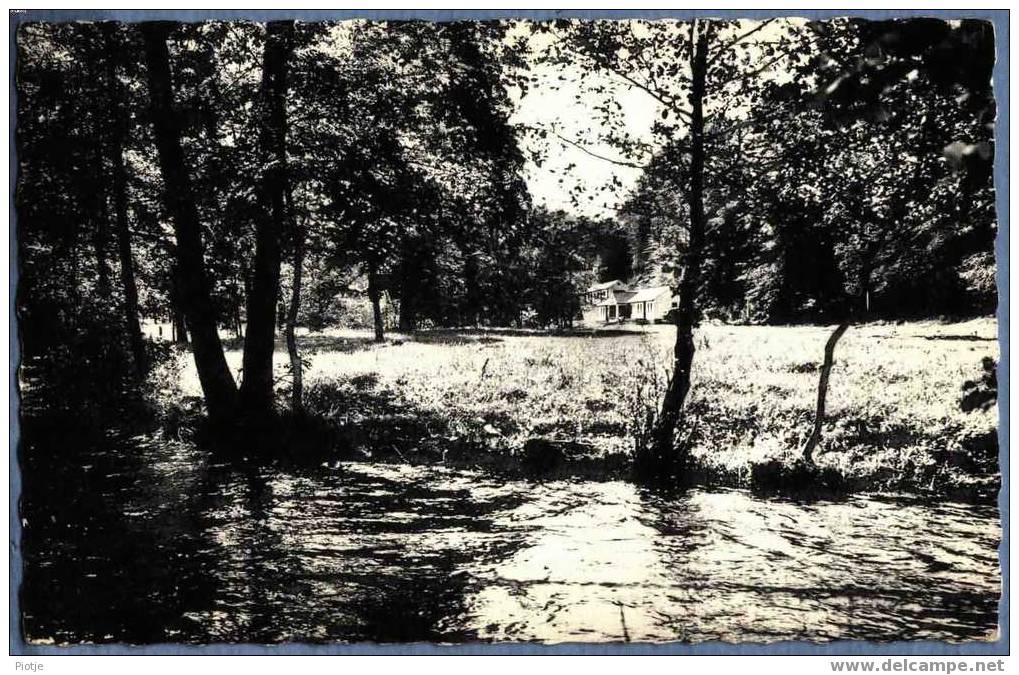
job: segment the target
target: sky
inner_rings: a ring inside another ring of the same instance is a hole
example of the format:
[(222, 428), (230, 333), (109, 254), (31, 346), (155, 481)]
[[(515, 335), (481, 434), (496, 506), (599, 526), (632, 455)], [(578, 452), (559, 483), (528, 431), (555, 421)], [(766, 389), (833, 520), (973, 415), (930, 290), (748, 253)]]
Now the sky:
[[(619, 165), (596, 158), (560, 139), (549, 137), (550, 146), (546, 162), (540, 167), (529, 161), (526, 172), (526, 177), (534, 202), (555, 209), (577, 210), (570, 204), (569, 191), (572, 186), (583, 186), (594, 200), (582, 199), (586, 205), (578, 213), (594, 217), (611, 217), (615, 215), (614, 207), (635, 184), (641, 173), (639, 169)], [(568, 84), (558, 91), (537, 91), (526, 96), (520, 101), (511, 122), (537, 127), (550, 127), (555, 123), (563, 137), (585, 146), (595, 154), (626, 159), (616, 150), (599, 142), (592, 129), (590, 101), (576, 102), (574, 96), (585, 87), (575, 84)], [(658, 104), (646, 93), (621, 86), (617, 98), (623, 106), (625, 118), (632, 136), (650, 143), (652, 122), (658, 115)], [(613, 174), (619, 179), (623, 188), (605, 192), (595, 189), (610, 185)], [(526, 140), (525, 146), (537, 140)], [(567, 170), (572, 163), (576, 168)]]
[[(626, 159), (609, 146), (599, 142), (592, 118), (594, 107), (606, 98), (614, 98), (621, 106), (627, 132), (632, 139), (654, 146), (659, 142), (652, 133), (652, 125), (661, 118), (662, 106), (649, 94), (604, 71), (583, 73), (577, 65), (563, 66), (533, 65), (530, 72), (541, 79), (521, 98), (511, 89), (515, 110), (510, 121), (527, 127), (558, 128), (562, 136), (582, 145), (598, 155)], [(568, 143), (551, 136), (546, 141), (524, 136), (521, 141), (525, 149), (550, 143), (547, 161), (540, 167), (528, 161), (526, 177), (535, 204), (596, 218), (616, 217), (615, 209), (634, 187), (641, 173), (639, 169), (616, 165), (593, 157)], [(802, 25), (804, 21), (787, 19), (767, 25), (738, 47), (748, 60), (748, 67), (755, 68), (763, 61), (757, 42), (775, 40), (788, 33), (790, 25)], [(724, 33), (717, 38), (724, 44), (732, 37), (757, 26), (759, 21), (740, 21), (733, 31)], [(583, 197), (580, 207), (574, 207), (569, 200), (570, 188), (582, 188), (591, 198)], [(766, 70), (761, 76), (783, 80), (783, 70), (781, 64)], [(530, 37), (531, 49), (537, 52), (547, 37)], [(605, 85), (609, 90), (601, 95), (590, 90), (598, 85)], [(619, 179), (621, 186), (609, 189), (613, 175)], [(729, 114), (739, 115), (738, 105), (730, 109)], [(511, 33), (509, 37), (528, 32), (521, 29)], [(640, 22), (636, 22), (635, 32), (640, 33)], [(566, 76), (566, 82), (559, 80), (560, 74)]]
[[(594, 105), (610, 95), (622, 105), (627, 130), (633, 138), (652, 144), (651, 127), (660, 114), (659, 104), (648, 94), (607, 74), (588, 73), (581, 80), (579, 67), (557, 67), (537, 65), (532, 67), (531, 74), (541, 79), (522, 99), (512, 91), (515, 108), (511, 123), (532, 127), (547, 128), (556, 127), (562, 136), (586, 147), (597, 155), (626, 159), (616, 150), (600, 142), (592, 120)], [(595, 158), (566, 142), (550, 136), (544, 141), (524, 136), (521, 143), (526, 148), (548, 144), (547, 159), (540, 168), (529, 160), (526, 169), (526, 180), (535, 203), (595, 218), (614, 217), (616, 206), (635, 185), (642, 171)], [(583, 198), (578, 209), (570, 203), (569, 193), (572, 187), (580, 187), (594, 199)], [(621, 181), (622, 188), (606, 191), (614, 174)], [(595, 94), (589, 90), (596, 85), (606, 85), (611, 93)], [(558, 80), (560, 75), (567, 75), (567, 82)]]

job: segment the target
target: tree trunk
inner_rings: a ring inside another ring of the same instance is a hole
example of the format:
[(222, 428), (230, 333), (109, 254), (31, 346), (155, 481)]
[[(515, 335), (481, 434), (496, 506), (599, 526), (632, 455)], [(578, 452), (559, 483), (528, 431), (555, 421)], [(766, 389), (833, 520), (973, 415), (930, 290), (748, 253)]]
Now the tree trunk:
[[(111, 299), (111, 285), (109, 279), (109, 268), (106, 247), (108, 238), (107, 231), (108, 208), (106, 201), (106, 190), (105, 181), (100, 179), (97, 186), (95, 224), (93, 231), (93, 245), (96, 259), (97, 277), (97, 294), (102, 303), (109, 303)], [(100, 162), (94, 170), (102, 174), (105, 170)]]
[(182, 301), (182, 293), (178, 270), (174, 266), (171, 270), (169, 290), (169, 307), (172, 332), (172, 339), (174, 344), (183, 345), (188, 345), (189, 343), (187, 330)]
[(824, 359), (819, 378), (817, 401), (812, 432), (804, 445), (802, 453), (804, 462), (809, 465), (813, 465), (813, 454), (821, 439), (830, 373), (834, 362), (834, 350), (838, 342), (850, 325), (848, 321), (843, 321), (836, 328), (827, 340), (824, 351)]
[(106, 174), (105, 157), (109, 143), (108, 135), (105, 130), (98, 130), (95, 148), (93, 170), (95, 174), (94, 195), (93, 194), (95, 226), (92, 231), (97, 273), (96, 299), (100, 306), (96, 310), (106, 315), (102, 324), (108, 336), (102, 343), (103, 363), (110, 375), (118, 378), (128, 372), (125, 354), (114, 322), (116, 315), (110, 275), (109, 245), (110, 213), (108, 198), (109, 185)]
[(259, 143), (264, 153), (264, 169), (260, 194), (262, 209), (256, 224), (254, 266), (251, 291), (247, 303), (247, 326), (244, 344), (241, 398), (246, 414), (253, 418), (273, 412), (273, 354), (275, 345), (277, 300), (280, 285), (281, 242), (286, 217), (285, 196), (288, 177), (286, 151), (287, 122), (286, 117), (287, 64), (293, 41), (294, 21), (272, 21), (267, 26), (262, 79), (262, 106)]
[(122, 148), (119, 144), (114, 147), (114, 171), (116, 230), (121, 283), (123, 287), (124, 299), (123, 310), (126, 329), (136, 375), (140, 380), (148, 371), (149, 364), (139, 318), (139, 301), (127, 214), (126, 191), (126, 173), (123, 163)]
[(183, 311), (175, 303), (171, 310), (171, 317), (173, 332), (173, 342), (178, 345), (187, 346), (190, 344), (185, 317)]
[(242, 322), (240, 310), (240, 302), (243, 302), (243, 299), (238, 299), (238, 303), (234, 307), (233, 317), (235, 338), (238, 340), (242, 340), (244, 336), (243, 333)]
[(375, 270), (369, 270), (368, 275), (368, 295), (372, 305), (374, 332), (374, 341), (380, 343), (385, 341), (383, 316), (381, 308), (381, 292), (378, 286), (378, 279)]
[(412, 250), (409, 246), (404, 246), (404, 258), (400, 268), (401, 280), (400, 293), (399, 330), (404, 333), (410, 333), (417, 329), (417, 299), (420, 271), (420, 266), (418, 260), (418, 253)]
[(94, 225), (91, 229), (93, 250), (95, 255), (97, 278), (97, 298), (108, 306), (111, 301), (111, 284), (109, 278), (109, 262), (107, 252), (109, 221), (110, 216), (107, 198), (107, 187), (104, 154), (107, 143), (105, 128), (96, 128), (95, 133), (95, 142), (90, 171), (91, 188), (94, 192), (91, 196), (91, 215), (94, 220)]
[(479, 323), (481, 311), (481, 303), (479, 283), (479, 273), (477, 257), (475, 253), (469, 252), (465, 247), (464, 252), (465, 259), (464, 270), (465, 293), (466, 325), (476, 327)]
[(704, 102), (706, 82), (708, 40), (704, 21), (697, 20), (690, 29), (695, 32), (692, 64), (692, 80), (689, 98), (691, 114), (689, 130), (690, 146), (690, 160), (687, 193), (690, 214), (687, 249), (683, 259), (683, 270), (679, 286), (679, 305), (676, 315), (677, 334), (674, 349), (673, 373), (661, 406), (659, 417), (652, 439), (647, 465), (650, 471), (660, 473), (684, 458), (675, 456), (675, 433), (691, 383), (691, 370), (695, 349), (693, 335), (693, 327), (697, 317), (696, 293), (702, 260), (705, 231), (704, 198)]
[(287, 196), (288, 215), (292, 225), (294, 250), (293, 257), (293, 280), (285, 330), (286, 341), (292, 374), (291, 409), (295, 416), (303, 416), (303, 364), (299, 353), (295, 335), (301, 300), (301, 290), (305, 252), (305, 234), (303, 226), (299, 225), (293, 212), (292, 197), (288, 188)]
[(112, 129), (110, 153), (113, 176), (115, 223), (121, 281), (124, 297), (123, 311), (125, 325), (136, 377), (140, 380), (147, 374), (149, 364), (139, 318), (139, 302), (127, 212), (127, 176), (123, 156), (123, 149), (128, 130), (122, 91), (116, 77), (115, 65), (112, 55), (118, 53), (118, 44), (114, 35), (109, 35), (108, 40), (110, 55), (107, 62), (107, 77), (112, 99)]
[(407, 333), (411, 333), (415, 331), (417, 327), (417, 320), (416, 309), (413, 297), (406, 294), (401, 294), (400, 305), (400, 311), (398, 324), (400, 332)]
[(173, 96), (167, 39), (176, 24), (162, 21), (141, 23), (141, 29), (145, 43), (151, 114), (156, 147), (165, 187), (167, 206), (173, 220), (176, 240), (176, 279), (179, 284), (181, 305), (192, 340), (196, 367), (210, 417), (217, 422), (229, 421), (235, 416), (237, 405), (237, 389), (225, 358), (217, 329), (216, 316), (210, 293), (210, 286), (204, 262), (204, 248), (201, 225), (182, 148), (179, 121), (173, 109)]

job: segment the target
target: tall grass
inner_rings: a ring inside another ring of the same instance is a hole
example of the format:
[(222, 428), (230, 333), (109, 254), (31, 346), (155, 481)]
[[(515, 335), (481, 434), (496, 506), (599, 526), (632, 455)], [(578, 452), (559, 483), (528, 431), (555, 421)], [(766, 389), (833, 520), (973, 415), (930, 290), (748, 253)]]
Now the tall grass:
[[(437, 444), (466, 442), (508, 455), (517, 454), (530, 437), (570, 440), (587, 457), (634, 456), (654, 425), (671, 364), (670, 351), (674, 335), (672, 327), (650, 326), (641, 332), (602, 337), (473, 332), (465, 335), (424, 333), (382, 345), (363, 344), (355, 349), (320, 349), (310, 355), (309, 387), (346, 387), (358, 377), (373, 376), (373, 390), (408, 411), (444, 422)], [(982, 357), (997, 358), (996, 325), (991, 318), (959, 324), (931, 322), (853, 326), (840, 343), (832, 374), (823, 443), (815, 459), (819, 466), (876, 489), (939, 489), (947, 485), (993, 488), (998, 480), (996, 458), (997, 409), (961, 411), (962, 383), (980, 374)], [(765, 462), (794, 463), (809, 429), (827, 327), (761, 327), (706, 325), (698, 330), (693, 383), (679, 440), (702, 475), (737, 484), (750, 481), (754, 466)], [(360, 410), (361, 419), (383, 424), (387, 411)], [(192, 374), (184, 376), (184, 388), (198, 389)], [(227, 355), (232, 365), (240, 367), (240, 352)], [(326, 408), (322, 413), (341, 417), (341, 408)], [(277, 353), (281, 373), (285, 369), (286, 354)]]

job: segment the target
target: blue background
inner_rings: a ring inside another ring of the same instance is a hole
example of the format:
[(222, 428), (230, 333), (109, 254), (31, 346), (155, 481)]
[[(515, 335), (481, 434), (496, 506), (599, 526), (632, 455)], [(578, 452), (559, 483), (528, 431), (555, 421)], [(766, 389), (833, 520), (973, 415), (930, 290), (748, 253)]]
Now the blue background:
[[(1008, 284), (1009, 200), (1008, 185), (1009, 115), (1009, 12), (1003, 10), (479, 10), (84, 10), (31, 10), (10, 14), (10, 225), (10, 469), (9, 540), (10, 562), (10, 653), (18, 655), (159, 654), (211, 654), (222, 655), (261, 654), (573, 654), (838, 655), (1000, 655), (1009, 654), (1009, 456), (1009, 293)], [(998, 499), (1004, 533), (999, 549), (1004, 584), (999, 606), (1000, 634), (997, 642), (954, 644), (938, 642), (900, 642), (878, 643), (844, 641), (821, 644), (788, 641), (761, 645), (719, 643), (647, 645), (535, 644), (396, 645), (350, 644), (321, 646), (294, 644), (275, 646), (245, 645), (184, 646), (176, 645), (103, 645), (64, 647), (26, 645), (21, 637), (18, 589), (21, 579), (19, 500), (21, 485), (16, 449), (19, 435), (18, 420), (17, 364), (20, 356), (14, 299), (18, 273), (16, 223), (13, 199), (17, 170), (14, 137), (16, 119), (15, 62), (16, 55), (15, 36), (18, 24), (28, 21), (116, 20), (127, 21), (170, 19), (185, 21), (230, 20), (263, 21), (280, 18), (293, 18), (304, 21), (355, 19), (411, 19), (434, 20), (520, 18), (640, 19), (713, 17), (766, 18), (776, 16), (797, 16), (816, 19), (847, 16), (881, 19), (916, 16), (952, 19), (970, 18), (990, 20), (995, 26), (997, 58), (992, 78), (998, 107), (994, 172), (999, 229), (996, 244), (999, 301), (998, 316), (1000, 352), (999, 370), (1000, 466), (1004, 483)]]

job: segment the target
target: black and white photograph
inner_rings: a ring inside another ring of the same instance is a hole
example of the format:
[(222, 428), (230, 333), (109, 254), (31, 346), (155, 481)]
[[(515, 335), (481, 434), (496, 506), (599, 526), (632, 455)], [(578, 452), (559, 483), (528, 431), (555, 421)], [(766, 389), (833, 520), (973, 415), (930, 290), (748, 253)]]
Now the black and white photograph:
[(1001, 36), (994, 21), (966, 12), (874, 18), (847, 11), (815, 17), (789, 12), (676, 14), (670, 18), (503, 15), (499, 18), (312, 18), (280, 10), (267, 19), (180, 16), (71, 20), (27, 14), (12, 24), (12, 364), (12, 466), (18, 491), (12, 536), (12, 647), (72, 653), (83, 646), (352, 645), (601, 645), (610, 653), (636, 645), (914, 644), (1009, 649), (1002, 636), (1002, 482), (998, 384), (1005, 342), (999, 342), (1000, 236), (1000, 93), (993, 78)]

